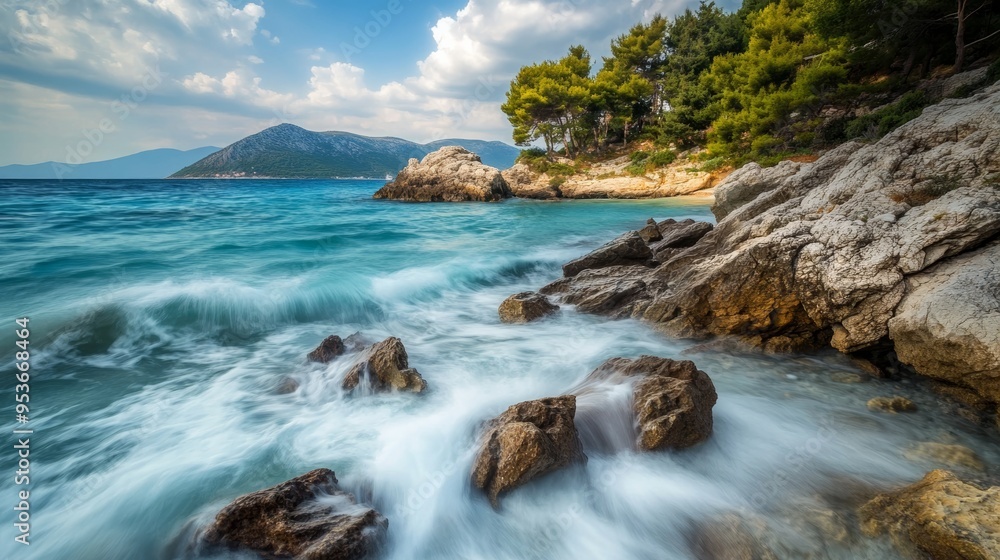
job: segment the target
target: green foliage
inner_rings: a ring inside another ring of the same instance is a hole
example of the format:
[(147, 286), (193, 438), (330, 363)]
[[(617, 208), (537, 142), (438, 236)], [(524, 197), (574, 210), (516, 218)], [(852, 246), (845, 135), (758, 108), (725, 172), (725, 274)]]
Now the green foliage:
[(844, 128), (844, 135), (847, 139), (862, 138), (872, 140), (880, 138), (902, 125), (919, 116), (930, 101), (925, 93), (921, 91), (915, 91), (906, 94), (894, 103), (871, 113), (848, 122)]
[(630, 159), (631, 163), (624, 170), (629, 174), (635, 176), (640, 176), (671, 164), (675, 162), (677, 158), (677, 154), (671, 150), (663, 150), (652, 152), (637, 150), (630, 155)]
[(523, 163), (532, 171), (539, 174), (547, 174), (553, 177), (564, 177), (572, 175), (578, 171), (575, 167), (564, 163), (552, 161), (547, 155), (545, 151), (537, 148), (530, 148), (521, 152), (517, 159), (517, 163)]

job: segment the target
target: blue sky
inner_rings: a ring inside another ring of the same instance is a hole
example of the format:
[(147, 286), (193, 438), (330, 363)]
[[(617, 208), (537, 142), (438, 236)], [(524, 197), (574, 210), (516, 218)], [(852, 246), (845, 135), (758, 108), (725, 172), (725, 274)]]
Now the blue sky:
[(584, 43), (596, 57), (607, 53), (609, 40), (656, 13), (673, 14), (697, 3), (690, 0), (367, 0), (363, 1), (273, 0), (247, 2), (220, 0), (0, 0), (0, 165), (17, 163), (98, 161), (158, 147), (187, 149), (207, 145), (223, 146), (279, 122), (291, 122), (312, 130), (344, 130), (370, 135), (392, 135), (423, 142), (449, 137), (510, 140), (510, 127), (499, 108), (510, 80), (521, 65), (561, 56), (571, 43)]

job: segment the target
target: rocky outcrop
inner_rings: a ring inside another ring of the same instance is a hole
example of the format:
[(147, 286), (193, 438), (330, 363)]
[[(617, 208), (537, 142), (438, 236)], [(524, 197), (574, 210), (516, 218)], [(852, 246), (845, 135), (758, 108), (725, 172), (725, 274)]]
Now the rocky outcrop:
[(699, 369), (690, 361), (678, 361), (651, 356), (642, 356), (637, 359), (614, 358), (604, 363), (588, 376), (588, 380), (623, 380), (634, 378), (633, 393), (633, 409), (639, 432), (637, 440), (641, 449), (652, 450), (690, 447), (703, 441), (711, 435), (713, 427), (713, 408), (717, 401), (717, 394), (713, 383), (707, 374)]
[[(718, 183), (721, 175), (691, 170), (693, 163), (683, 158), (675, 164), (638, 176), (632, 176), (625, 170), (631, 162), (628, 155), (591, 165), (588, 169), (566, 177), (559, 177), (533, 172), (526, 164), (517, 164), (502, 173), (516, 197), (524, 198), (545, 199), (565, 198), (578, 199), (638, 199), (671, 197), (690, 194), (712, 188)], [(572, 160), (563, 160), (568, 164), (573, 164)]]
[(346, 350), (344, 342), (338, 335), (331, 335), (323, 340), (317, 348), (312, 351), (307, 355), (307, 359), (312, 362), (327, 363), (344, 354)]
[(913, 485), (876, 497), (861, 508), (860, 513), (863, 533), (873, 537), (888, 533), (899, 550), (908, 557), (959, 560), (984, 560), (1000, 557), (1000, 487), (982, 488), (963, 482), (947, 471), (935, 470)]
[(574, 277), (582, 271), (616, 266), (639, 265), (645, 265), (651, 263), (653, 254), (649, 246), (637, 232), (629, 232), (586, 255), (563, 265), (562, 269), (565, 277)]
[(498, 169), (484, 165), (478, 155), (458, 146), (446, 146), (425, 156), (420, 162), (413, 158), (393, 181), (385, 185), (372, 196), (376, 199), (388, 199), (418, 202), (433, 202), (498, 201), (514, 195)]
[(353, 496), (340, 489), (334, 472), (327, 469), (318, 469), (273, 487), (242, 496), (221, 510), (205, 533), (205, 540), (209, 543), (253, 551), (268, 558), (288, 558), (298, 560), (352, 560), (364, 558), (377, 548), (388, 526), (388, 521), (376, 510), (357, 504)]
[(357, 388), (363, 381), (373, 391), (386, 391), (390, 390), (407, 391), (419, 393), (426, 389), (427, 384), (418, 371), (409, 367), (407, 353), (399, 338), (390, 337), (366, 349), (347, 373), (342, 383), (343, 389), (348, 391)]
[[(580, 310), (643, 318), (669, 335), (692, 338), (724, 336), (770, 351), (791, 351), (828, 345), (850, 354), (894, 342), (902, 360), (920, 372), (972, 389), (996, 402), (1000, 396), (1000, 379), (996, 374), (998, 343), (996, 282), (987, 282), (995, 269), (994, 243), (1000, 234), (1000, 84), (967, 98), (944, 100), (874, 144), (846, 143), (810, 163), (788, 163), (766, 170), (752, 164), (732, 174), (716, 189), (718, 225), (689, 248), (654, 250), (656, 268), (644, 271), (633, 266), (602, 270), (599, 278), (579, 272), (540, 291), (565, 298), (602, 303)], [(944, 305), (956, 291), (963, 291), (955, 306)]]
[(558, 311), (559, 307), (553, 304), (543, 295), (533, 292), (522, 292), (509, 297), (500, 304), (498, 311), (501, 322), (506, 323), (528, 323), (542, 318)]
[(923, 374), (943, 381), (968, 387), (994, 402), (1000, 402), (1000, 243), (993, 243), (987, 247), (949, 260), (925, 272), (908, 278), (906, 294), (888, 324), (890, 335), (900, 361), (911, 365)]
[(499, 506), (500, 495), (533, 479), (576, 462), (585, 461), (574, 419), (576, 408), (576, 396), (565, 396), (524, 402), (511, 406), (502, 414), (489, 422), (482, 440), (481, 447), (473, 466), (472, 480), (475, 487), (484, 491), (495, 508)]

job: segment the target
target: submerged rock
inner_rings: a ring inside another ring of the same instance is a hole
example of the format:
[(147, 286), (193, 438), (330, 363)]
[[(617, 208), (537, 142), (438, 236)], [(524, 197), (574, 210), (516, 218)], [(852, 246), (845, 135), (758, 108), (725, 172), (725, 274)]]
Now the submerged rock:
[(407, 352), (399, 338), (390, 337), (367, 348), (348, 372), (343, 381), (342, 385), (345, 390), (352, 390), (359, 386), (364, 378), (370, 386), (374, 391), (400, 390), (420, 393), (427, 388), (426, 382), (416, 369), (409, 368)]
[(220, 511), (205, 533), (205, 540), (210, 543), (251, 550), (268, 558), (289, 558), (297, 560), (352, 560), (364, 558), (378, 546), (388, 526), (388, 521), (378, 511), (357, 504), (353, 496), (340, 489), (334, 472), (328, 469), (318, 469), (273, 487), (242, 496)]
[(895, 397), (877, 397), (870, 399), (867, 403), (868, 410), (893, 413), (908, 412), (915, 412), (918, 408), (911, 400), (896, 395)]
[(919, 442), (904, 452), (904, 457), (913, 462), (927, 461), (954, 468), (981, 472), (985, 470), (985, 465), (981, 458), (972, 450), (962, 445), (933, 442)]
[(498, 310), (501, 322), (506, 323), (528, 323), (542, 318), (559, 310), (559, 306), (551, 304), (546, 297), (534, 292), (522, 292), (509, 297), (501, 303)]
[(878, 496), (863, 506), (859, 511), (862, 531), (867, 535), (873, 537), (888, 533), (899, 550), (910, 557), (956, 560), (984, 560), (1000, 557), (1000, 487), (983, 488), (963, 482), (947, 471), (935, 470), (913, 485)]
[(323, 340), (318, 347), (307, 355), (307, 359), (314, 362), (327, 363), (344, 354), (346, 350), (344, 342), (339, 336), (333, 335)]
[(484, 491), (494, 507), (499, 507), (500, 495), (543, 475), (576, 462), (585, 461), (574, 420), (576, 409), (576, 397), (570, 395), (523, 402), (509, 407), (505, 412), (488, 423), (472, 472), (472, 480), (475, 487)]
[(483, 164), (479, 156), (459, 146), (446, 146), (425, 156), (420, 162), (413, 158), (393, 181), (385, 185), (374, 194), (372, 198), (424, 202), (498, 201), (513, 196), (509, 186), (498, 169)]
[(568, 263), (563, 266), (563, 272), (565, 277), (573, 277), (585, 270), (605, 268), (614, 266), (643, 265), (649, 264), (654, 256), (649, 246), (638, 233), (633, 231), (625, 234), (584, 256)]
[(588, 376), (588, 380), (637, 377), (633, 390), (633, 409), (639, 430), (638, 444), (641, 449), (652, 450), (690, 447), (703, 441), (711, 435), (714, 423), (712, 410), (718, 397), (713, 383), (707, 374), (699, 369), (690, 361), (678, 361), (651, 356), (642, 356), (637, 359), (613, 358), (604, 363)]

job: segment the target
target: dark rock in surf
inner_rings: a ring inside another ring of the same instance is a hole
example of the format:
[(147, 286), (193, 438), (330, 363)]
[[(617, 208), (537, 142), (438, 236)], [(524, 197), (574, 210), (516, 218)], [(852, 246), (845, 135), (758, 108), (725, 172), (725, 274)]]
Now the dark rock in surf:
[(558, 306), (550, 303), (546, 297), (534, 292), (522, 292), (511, 296), (504, 300), (499, 307), (498, 311), (501, 322), (506, 323), (528, 323), (542, 318), (559, 310)]
[(588, 380), (637, 377), (633, 390), (633, 409), (639, 429), (638, 444), (643, 450), (652, 450), (690, 447), (703, 441), (711, 435), (713, 428), (713, 408), (717, 401), (717, 394), (713, 383), (707, 374), (699, 369), (690, 361), (678, 361), (651, 356), (642, 356), (637, 359), (613, 358), (604, 363), (588, 376)]
[(574, 422), (577, 397), (570, 395), (523, 402), (509, 407), (505, 412), (488, 423), (472, 473), (472, 480), (475, 487), (484, 491), (494, 507), (499, 507), (499, 496), (538, 477), (573, 463), (586, 460)]
[(296, 380), (290, 377), (285, 377), (280, 380), (279, 385), (275, 388), (275, 392), (280, 395), (289, 394), (294, 393), (300, 387), (300, 383)]
[(312, 362), (327, 363), (344, 354), (346, 350), (344, 343), (339, 336), (333, 335), (323, 340), (318, 347), (307, 355), (307, 359)]
[(640, 265), (649, 265), (653, 258), (653, 253), (638, 232), (633, 231), (625, 234), (584, 256), (565, 264), (563, 268), (564, 277), (573, 277), (585, 270), (599, 269), (615, 266)]
[(376, 391), (400, 390), (419, 393), (426, 389), (427, 383), (416, 369), (409, 368), (407, 352), (399, 338), (390, 337), (366, 349), (349, 371), (343, 380), (342, 387), (346, 390), (354, 390), (365, 378), (371, 388)]
[(267, 489), (242, 496), (221, 510), (206, 531), (205, 540), (209, 543), (250, 550), (269, 558), (289, 558), (297, 560), (353, 560), (365, 558), (379, 546), (388, 526), (388, 521), (377, 510), (356, 504), (354, 496), (340, 489), (334, 472), (328, 469), (318, 469)]
[(661, 241), (663, 238), (659, 227), (654, 219), (650, 218), (645, 227), (638, 231), (639, 236), (647, 243)]

